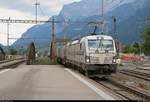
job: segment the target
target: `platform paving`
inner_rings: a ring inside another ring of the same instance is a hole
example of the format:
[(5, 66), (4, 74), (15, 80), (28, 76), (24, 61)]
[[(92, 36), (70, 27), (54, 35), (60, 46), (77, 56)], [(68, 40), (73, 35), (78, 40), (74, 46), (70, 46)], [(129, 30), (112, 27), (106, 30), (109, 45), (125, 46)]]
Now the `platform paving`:
[(13, 69), (9, 69), (3, 70), (0, 73), (0, 99), (3, 100), (114, 100), (114, 97), (108, 94), (110, 92), (105, 92), (97, 87), (92, 83), (87, 80), (85, 80), (89, 78), (85, 78), (81, 75), (69, 69), (63, 67), (59, 65), (37, 65), (39, 66), (32, 65), (26, 66), (28, 65), (22, 65), (17, 68)]

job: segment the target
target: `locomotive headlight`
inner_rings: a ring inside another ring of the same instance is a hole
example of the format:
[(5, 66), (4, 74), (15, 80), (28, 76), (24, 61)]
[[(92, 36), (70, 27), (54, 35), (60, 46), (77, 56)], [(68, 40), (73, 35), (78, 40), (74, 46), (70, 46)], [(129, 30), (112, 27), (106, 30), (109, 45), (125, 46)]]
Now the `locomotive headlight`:
[(116, 63), (116, 59), (114, 57), (113, 59), (113, 63)]
[(115, 63), (117, 62), (117, 60), (115, 56), (114, 55), (112, 62)]
[(90, 63), (90, 57), (88, 55), (86, 58), (86, 62), (89, 63)]
[(88, 59), (86, 59), (86, 62), (89, 63), (91, 61)]

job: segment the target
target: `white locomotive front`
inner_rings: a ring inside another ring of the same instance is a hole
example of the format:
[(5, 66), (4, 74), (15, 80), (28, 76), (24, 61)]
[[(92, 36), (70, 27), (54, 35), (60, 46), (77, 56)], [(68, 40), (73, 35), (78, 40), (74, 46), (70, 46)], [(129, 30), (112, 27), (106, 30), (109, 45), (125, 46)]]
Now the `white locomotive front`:
[(61, 56), (61, 61), (63, 61), (65, 65), (74, 67), (75, 68), (81, 72), (88, 76), (93, 76), (101, 75), (103, 76), (112, 74), (110, 73), (115, 73), (117, 69), (117, 53), (116, 49), (115, 42), (111, 36), (101, 35), (90, 35), (92, 36), (87, 36), (80, 38), (82, 39), (76, 40), (74, 41), (69, 43), (62, 49), (60, 49), (62, 53), (63, 51), (65, 54), (63, 58)]

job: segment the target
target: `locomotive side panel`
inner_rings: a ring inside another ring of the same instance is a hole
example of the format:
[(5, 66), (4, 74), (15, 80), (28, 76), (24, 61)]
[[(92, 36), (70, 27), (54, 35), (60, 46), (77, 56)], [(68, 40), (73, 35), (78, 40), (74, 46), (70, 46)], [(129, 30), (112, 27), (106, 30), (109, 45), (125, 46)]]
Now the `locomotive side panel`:
[(83, 47), (86, 47), (82, 44), (84, 43), (77, 42), (79, 43), (72, 44), (68, 46), (67, 46), (66, 50), (67, 54), (66, 52), (67, 62), (76, 66), (81, 67), (81, 65), (85, 63), (85, 59), (84, 55), (85, 53), (84, 49), (86, 49)]

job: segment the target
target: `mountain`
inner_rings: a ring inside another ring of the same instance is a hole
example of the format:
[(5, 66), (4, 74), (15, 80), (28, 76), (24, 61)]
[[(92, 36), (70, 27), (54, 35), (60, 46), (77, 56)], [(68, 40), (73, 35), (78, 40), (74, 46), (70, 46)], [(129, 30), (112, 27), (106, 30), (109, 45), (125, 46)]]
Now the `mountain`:
[[(106, 24), (106, 28), (107, 34), (114, 36), (112, 32), (112, 27), (113, 29), (112, 22), (112, 16), (115, 16), (117, 19), (117, 38), (124, 43), (128, 44), (133, 42), (134, 41), (139, 41), (140, 39), (140, 35), (143, 31), (145, 26), (147, 26), (148, 25), (144, 22), (148, 17), (149, 19), (150, 15), (148, 11), (150, 8), (150, 0), (115, 0), (114, 2), (110, 2), (113, 0), (106, 0), (108, 1), (104, 4), (108, 6), (103, 9), (105, 9), (104, 16)], [(101, 7), (100, 9), (101, 1), (99, 0), (83, 0), (79, 2), (75, 2), (64, 6), (59, 15), (55, 17), (57, 21), (62, 21), (66, 20), (75, 21), (84, 21), (88, 22), (93, 21), (98, 21), (103, 18), (101, 18)], [(33, 39), (24, 40), (26, 39), (20, 39), (15, 42), (12, 46), (22, 46), (27, 45), (32, 41), (34, 40), (38, 48), (43, 48), (47, 47), (48, 48), (50, 44), (51, 30), (51, 24), (41, 24), (43, 25), (38, 25), (34, 26), (25, 32), (22, 36), (29, 37)], [(94, 27), (89, 26), (88, 24), (82, 23), (69, 23), (67, 27), (67, 30), (64, 30), (64, 24), (62, 23), (58, 23), (60, 24), (56, 24), (56, 34), (58, 38), (62, 38), (65, 35), (70, 38), (74, 38), (92, 33), (94, 31)], [(100, 33), (101, 29), (97, 29), (97, 33)]]
[[(61, 17), (66, 19), (66, 20), (70, 19), (74, 21), (77, 20), (81, 20), (88, 17), (93, 16), (100, 15), (102, 14), (102, 10), (101, 6), (102, 4), (101, 0), (83, 0), (80, 2), (75, 2), (71, 4), (67, 5), (64, 6), (59, 15)], [(116, 0), (112, 2), (112, 0), (105, 0), (104, 7), (104, 13), (107, 14), (107, 13), (112, 11), (118, 7), (122, 5), (134, 2), (136, 0)]]
[(0, 46), (0, 54), (5, 54), (5, 48), (1, 43)]
[(146, 6), (146, 7), (139, 10), (132, 16), (125, 20), (119, 23), (118, 28), (118, 38), (125, 43), (125, 42), (128, 43), (132, 43), (133, 41), (137, 42), (141, 42), (141, 35), (144, 31), (145, 27), (146, 27), (149, 25), (144, 21), (148, 18), (150, 18), (150, 14), (149, 12), (150, 8), (150, 4), (149, 6)]
[[(51, 23), (47, 23), (47, 24), (36, 25), (27, 30), (26, 32), (22, 34), (22, 38), (28, 38), (26, 39), (20, 39), (15, 42), (12, 46), (12, 47), (16, 47), (20, 48), (18, 47), (23, 47), (27, 48), (27, 47), (30, 43), (34, 41), (34, 42), (37, 46), (35, 47), (39, 48), (48, 47), (50, 46), (51, 32), (51, 25), (52, 27)], [(56, 28), (58, 33), (63, 30), (62, 24), (58, 24), (60, 25), (55, 25), (55, 30)], [(63, 20), (59, 17), (55, 17), (57, 21), (61, 21)]]
[[(107, 29), (108, 34), (113, 36), (114, 38), (115, 36), (116, 35), (112, 34), (112, 16), (116, 15), (115, 16), (117, 19), (117, 38), (124, 43), (129, 44), (133, 42), (134, 41), (139, 41), (140, 39), (140, 35), (144, 30), (144, 29), (147, 25), (144, 20), (150, 17), (149, 11), (148, 11), (150, 7), (150, 1), (146, 0), (138, 0), (138, 3), (137, 0), (127, 0), (125, 1), (121, 1), (119, 5), (121, 5), (122, 6), (117, 6), (117, 8), (105, 14), (105, 20), (107, 20)], [(80, 25), (76, 24), (76, 27), (69, 27), (68, 30), (67, 35), (68, 33), (68, 37), (76, 36), (77, 34), (80, 35), (85, 35), (89, 34), (95, 29), (92, 27), (87, 26), (89, 25), (83, 25), (85, 24)], [(97, 14), (96, 16), (92, 16), (85, 19), (83, 20), (86, 21), (96, 21), (100, 19), (100, 18)], [(74, 30), (77, 28), (81, 28), (81, 30), (79, 31)], [(64, 32), (62, 32), (58, 35), (64, 34)], [(69, 36), (69, 33), (71, 33), (71, 36)], [(97, 33), (99, 32), (98, 30)], [(71, 24), (70, 26), (72, 26)], [(116, 5), (116, 2), (115, 3)]]
[(3, 47), (2, 43), (1, 45), (0, 43), (0, 47)]
[(75, 2), (71, 4), (67, 5), (64, 5), (64, 6), (61, 11), (59, 15), (61, 17), (66, 19), (67, 20), (71, 19), (71, 20), (75, 21), (76, 20), (81, 20), (81, 19), (95, 15), (98, 15), (102, 12), (100, 11), (101, 9), (99, 5), (101, 4), (100, 0), (83, 0), (80, 2)]

